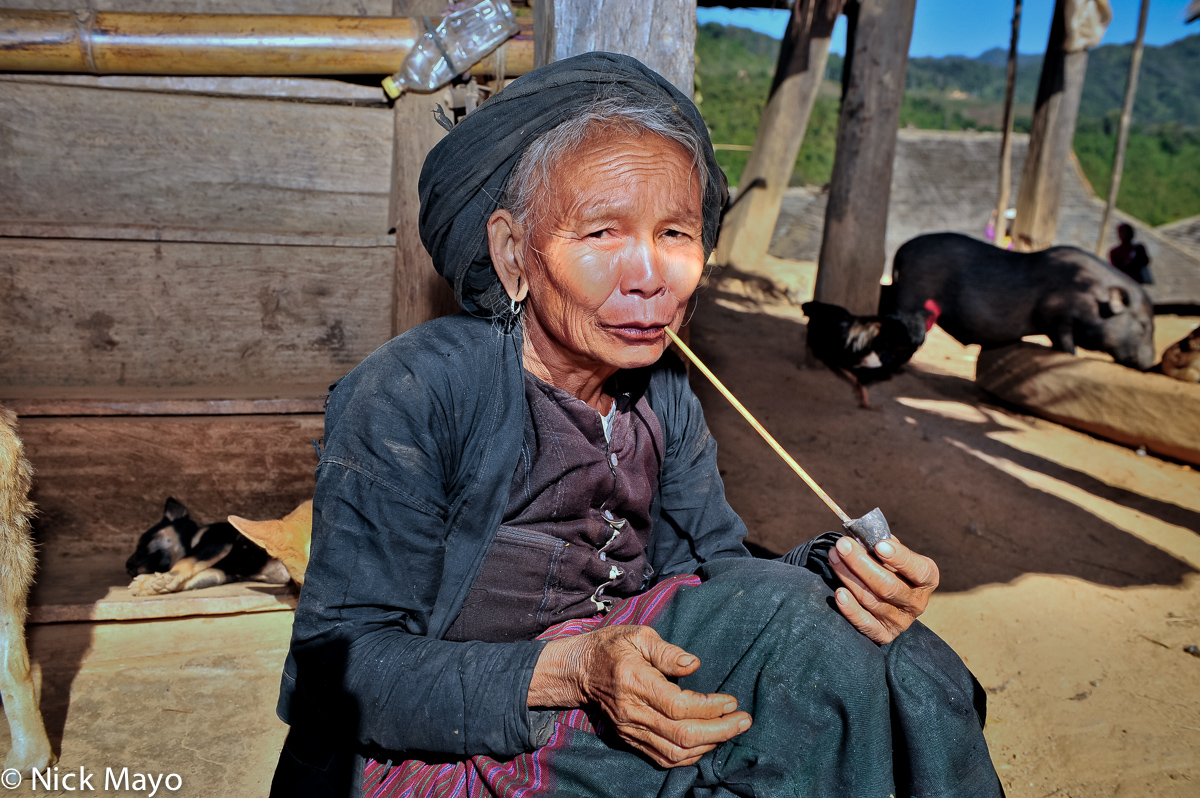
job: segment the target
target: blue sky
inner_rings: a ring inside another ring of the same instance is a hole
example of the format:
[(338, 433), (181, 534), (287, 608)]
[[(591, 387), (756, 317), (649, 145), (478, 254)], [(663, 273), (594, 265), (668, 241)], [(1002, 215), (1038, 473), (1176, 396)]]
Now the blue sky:
[[(977, 55), (996, 46), (1007, 49), (1013, 4), (1010, 0), (918, 0), (910, 54), (914, 56)], [(1189, 0), (1152, 0), (1146, 38), (1148, 44), (1161, 45), (1200, 31), (1200, 20), (1187, 26), (1183, 21), (1183, 12)], [(699, 8), (698, 21), (702, 23), (711, 21), (751, 28), (781, 38), (787, 23), (787, 10), (751, 9)], [(1024, 0), (1020, 44), (1021, 53), (1043, 52), (1047, 41), (1054, 0)], [(1135, 39), (1140, 0), (1110, 0), (1115, 16), (1102, 43), (1123, 43)], [(834, 52), (845, 52), (845, 17), (838, 20), (831, 46)]]

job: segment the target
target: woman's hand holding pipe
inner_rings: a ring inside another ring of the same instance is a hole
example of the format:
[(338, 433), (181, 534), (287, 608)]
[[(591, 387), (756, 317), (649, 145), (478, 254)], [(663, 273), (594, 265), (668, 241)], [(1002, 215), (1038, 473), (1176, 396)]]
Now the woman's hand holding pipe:
[(614, 626), (548, 643), (537, 663), (529, 691), (529, 707), (572, 707), (590, 704), (601, 707), (623, 740), (662, 767), (678, 767), (693, 764), (717, 745), (748, 729), (753, 721), (748, 713), (737, 710), (737, 699), (724, 694), (702, 694), (680, 688), (669, 679), (688, 675), (700, 668), (699, 658), (665, 641), (649, 626)]
[(848, 536), (840, 539), (830, 553), (831, 566), (845, 586), (836, 591), (835, 598), (840, 611), (858, 631), (877, 643), (888, 643), (909, 627), (926, 608), (930, 596), (939, 584), (939, 571), (933, 560), (913, 552), (893, 537), (876, 545), (874, 558), (857, 541)]

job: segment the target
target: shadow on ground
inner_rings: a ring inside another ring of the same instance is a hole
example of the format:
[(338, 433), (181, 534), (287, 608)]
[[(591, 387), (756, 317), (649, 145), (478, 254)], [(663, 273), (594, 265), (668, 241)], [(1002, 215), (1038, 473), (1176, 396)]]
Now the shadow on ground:
[[(1149, 525), (1200, 531), (1200, 513), (1175, 503), (1165, 494), (1140, 493), (1094, 475), (1093, 470), (1004, 442), (1014, 432), (1007, 414), (968, 379), (909, 368), (889, 382), (870, 387), (874, 410), (859, 410), (847, 385), (823, 367), (804, 368), (804, 324), (764, 313), (742, 313), (706, 300), (692, 323), (692, 347), (808, 471), (854, 517), (881, 506), (899, 538), (939, 562), (943, 591), (958, 591), (1014, 579), (1026, 573), (1064, 574), (1115, 587), (1151, 584), (1177, 585), (1193, 568), (1114, 522), (1112, 516), (1127, 515)], [(704, 405), (708, 423), (719, 444), (719, 460), (730, 502), (748, 524), (751, 542), (773, 552), (782, 552), (838, 524), (837, 520), (703, 378), (693, 374), (693, 385)]]

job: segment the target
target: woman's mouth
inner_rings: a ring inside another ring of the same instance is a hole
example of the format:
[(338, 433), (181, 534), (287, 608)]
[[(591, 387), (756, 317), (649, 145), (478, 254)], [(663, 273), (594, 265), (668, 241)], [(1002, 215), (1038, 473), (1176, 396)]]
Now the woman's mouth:
[(629, 323), (607, 324), (603, 325), (608, 332), (630, 343), (639, 344), (646, 344), (657, 343), (665, 339), (664, 324), (650, 324), (639, 322), (631, 322)]

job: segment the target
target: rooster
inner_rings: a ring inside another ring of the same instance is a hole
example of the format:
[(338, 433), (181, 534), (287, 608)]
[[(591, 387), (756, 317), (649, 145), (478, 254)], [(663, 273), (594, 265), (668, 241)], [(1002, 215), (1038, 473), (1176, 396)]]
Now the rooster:
[(840, 306), (814, 301), (803, 304), (802, 309), (808, 317), (807, 344), (814, 357), (849, 381), (862, 408), (871, 408), (865, 385), (888, 379), (911, 359), (940, 315), (936, 302), (928, 300), (924, 309), (913, 314), (897, 313), (879, 316), (855, 316)]

